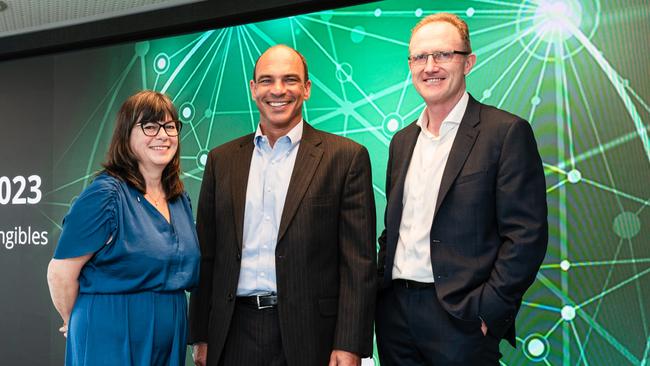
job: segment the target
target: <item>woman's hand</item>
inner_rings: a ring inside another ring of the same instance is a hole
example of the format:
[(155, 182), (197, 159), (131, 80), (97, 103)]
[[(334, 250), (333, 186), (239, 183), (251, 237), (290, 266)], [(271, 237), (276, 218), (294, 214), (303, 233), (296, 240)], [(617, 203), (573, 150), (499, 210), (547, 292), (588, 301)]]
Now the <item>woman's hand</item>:
[(59, 329), (59, 333), (60, 331), (66, 339), (67, 337), (68, 329), (68, 325), (64, 323)]

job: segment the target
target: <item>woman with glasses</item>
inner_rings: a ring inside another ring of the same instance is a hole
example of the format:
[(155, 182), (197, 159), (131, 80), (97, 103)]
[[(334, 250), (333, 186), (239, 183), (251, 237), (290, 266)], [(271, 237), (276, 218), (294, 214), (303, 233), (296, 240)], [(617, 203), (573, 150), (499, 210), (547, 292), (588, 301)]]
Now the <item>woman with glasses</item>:
[(64, 220), (61, 235), (48, 271), (48, 282), (53, 303), (64, 322), (60, 330), (67, 337), (66, 365), (185, 365), (187, 327), (185, 291), (197, 285), (200, 255), (189, 198), (180, 179), (179, 134), (182, 126), (175, 108), (167, 96), (153, 91), (143, 91), (128, 98), (120, 109), (104, 168), (74, 202)]

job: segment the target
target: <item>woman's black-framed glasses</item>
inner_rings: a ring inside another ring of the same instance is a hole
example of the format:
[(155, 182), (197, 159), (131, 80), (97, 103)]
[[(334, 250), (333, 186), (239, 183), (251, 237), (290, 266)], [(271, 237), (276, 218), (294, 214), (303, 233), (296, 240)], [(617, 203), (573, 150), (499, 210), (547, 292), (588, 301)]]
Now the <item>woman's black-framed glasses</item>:
[(157, 136), (161, 128), (162, 128), (169, 137), (175, 137), (179, 135), (182, 128), (182, 122), (177, 120), (171, 120), (173, 121), (160, 122), (156, 122), (152, 121), (135, 123), (139, 125), (146, 136), (153, 137)]

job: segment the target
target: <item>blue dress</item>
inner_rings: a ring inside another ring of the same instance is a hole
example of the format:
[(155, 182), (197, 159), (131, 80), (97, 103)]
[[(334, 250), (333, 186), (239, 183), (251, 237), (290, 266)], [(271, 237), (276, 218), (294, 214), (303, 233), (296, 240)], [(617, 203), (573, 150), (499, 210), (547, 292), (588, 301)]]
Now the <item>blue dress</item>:
[(168, 202), (171, 224), (132, 186), (103, 172), (79, 196), (64, 219), (62, 232), (54, 256), (57, 260), (95, 253), (82, 269), (79, 278), (79, 293), (70, 317), (66, 350), (66, 366), (88, 365), (133, 366), (156, 365), (182, 366), (185, 362), (187, 330), (187, 303), (185, 290), (197, 286), (200, 255), (189, 198), (186, 193)]

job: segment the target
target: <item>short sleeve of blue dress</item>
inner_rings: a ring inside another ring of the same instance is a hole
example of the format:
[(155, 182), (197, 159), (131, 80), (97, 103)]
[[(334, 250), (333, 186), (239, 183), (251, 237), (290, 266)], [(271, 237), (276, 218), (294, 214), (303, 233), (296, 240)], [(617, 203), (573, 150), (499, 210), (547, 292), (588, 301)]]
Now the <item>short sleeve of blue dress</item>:
[(117, 190), (117, 181), (101, 175), (89, 185), (73, 203), (71, 209), (64, 219), (62, 232), (54, 254), (54, 258), (63, 259), (77, 257), (96, 252), (109, 241), (116, 228), (115, 209)]
[(198, 270), (200, 255), (189, 197), (185, 194), (168, 202), (170, 222), (132, 186), (103, 172), (79, 196), (64, 219), (62, 232), (53, 258), (60, 259), (71, 258), (93, 253), (91, 259), (84, 265), (79, 276), (79, 294), (71, 314), (66, 349), (66, 365), (127, 365), (184, 366), (187, 329), (187, 309), (185, 290), (195, 287), (198, 281)]

